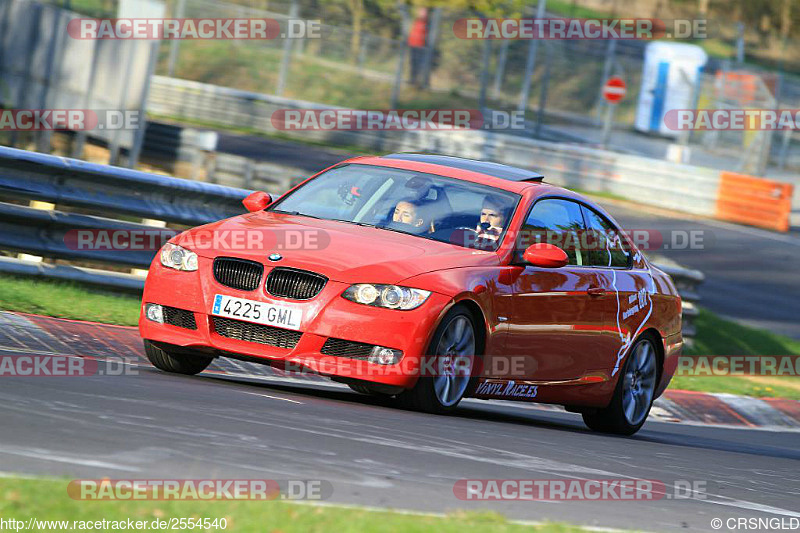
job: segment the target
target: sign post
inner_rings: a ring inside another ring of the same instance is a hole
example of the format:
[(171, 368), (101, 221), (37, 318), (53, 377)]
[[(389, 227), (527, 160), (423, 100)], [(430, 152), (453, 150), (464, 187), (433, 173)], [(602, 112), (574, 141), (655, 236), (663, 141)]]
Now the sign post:
[(607, 80), (603, 87), (602, 93), (607, 105), (602, 133), (601, 142), (603, 148), (607, 148), (615, 108), (617, 103), (623, 99), (626, 94), (626, 85), (623, 79), (617, 76), (613, 76)]

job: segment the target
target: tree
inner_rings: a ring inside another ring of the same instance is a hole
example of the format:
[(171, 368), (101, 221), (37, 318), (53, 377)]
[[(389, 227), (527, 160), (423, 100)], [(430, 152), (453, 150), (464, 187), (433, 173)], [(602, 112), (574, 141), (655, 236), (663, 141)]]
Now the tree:
[(348, 0), (350, 10), (352, 17), (352, 33), (350, 47), (351, 59), (356, 62), (359, 52), (363, 24), (364, 10), (365, 12), (364, 0)]
[(782, 39), (784, 40), (788, 39), (791, 29), (792, 0), (783, 0), (780, 18), (780, 31)]

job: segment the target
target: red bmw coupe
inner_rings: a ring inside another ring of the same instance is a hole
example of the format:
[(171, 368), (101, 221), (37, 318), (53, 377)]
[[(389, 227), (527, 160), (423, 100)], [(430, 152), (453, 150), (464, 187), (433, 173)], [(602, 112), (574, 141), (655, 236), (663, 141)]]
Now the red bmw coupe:
[(151, 265), (143, 297), (140, 328), (149, 360), (161, 370), (186, 374), (200, 373), (217, 357), (223, 356), (326, 375), (362, 393), (391, 396), (410, 407), (439, 414), (453, 410), (464, 397), (556, 403), (581, 414), (588, 427), (600, 431), (632, 435), (644, 424), (654, 399), (665, 390), (675, 370), (682, 345), (680, 298), (669, 276), (652, 265), (602, 207), (580, 195), (543, 182), (540, 174), (506, 165), (438, 155), (404, 153), (351, 159), (313, 176), (274, 201), (264, 192), (255, 192), (243, 201), (249, 213), (186, 231), (166, 244)]

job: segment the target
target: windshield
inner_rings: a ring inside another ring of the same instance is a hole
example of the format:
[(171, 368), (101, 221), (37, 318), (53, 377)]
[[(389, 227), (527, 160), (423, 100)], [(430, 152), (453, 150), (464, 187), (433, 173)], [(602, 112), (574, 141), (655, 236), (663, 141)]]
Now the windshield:
[(472, 248), (495, 250), (500, 243), (519, 199), (517, 194), (461, 180), (400, 169), (354, 164), (349, 164), (334, 168), (318, 176), (271, 206), (268, 210), (375, 227)]

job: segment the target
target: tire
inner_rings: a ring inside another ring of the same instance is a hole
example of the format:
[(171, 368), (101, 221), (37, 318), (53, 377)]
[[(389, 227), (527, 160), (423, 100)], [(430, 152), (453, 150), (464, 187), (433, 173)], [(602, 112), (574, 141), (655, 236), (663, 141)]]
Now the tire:
[[(438, 371), (435, 376), (421, 376), (414, 388), (404, 391), (396, 397), (404, 408), (437, 414), (445, 414), (453, 411), (464, 396), (471, 382), (471, 376), (464, 373), (445, 375)], [(463, 306), (457, 305), (446, 314), (435, 332), (427, 353), (437, 357), (435, 368), (440, 369), (439, 356), (451, 357), (462, 356), (476, 357), (477, 344), (477, 327), (471, 313)], [(460, 333), (460, 339), (453, 336), (459, 333), (459, 328), (463, 328)], [(474, 368), (476, 364), (470, 364), (470, 368)], [(470, 358), (469, 363), (475, 363)]]
[(154, 345), (148, 340), (144, 340), (145, 353), (152, 364), (157, 368), (166, 372), (188, 375), (194, 375), (199, 373), (206, 369), (213, 360), (213, 357), (199, 354), (193, 355), (171, 353), (160, 348)]
[(659, 375), (657, 350), (651, 337), (641, 337), (633, 346), (620, 375), (611, 401), (607, 407), (582, 414), (584, 422), (593, 431), (629, 436), (637, 432), (645, 422), (652, 406)]

